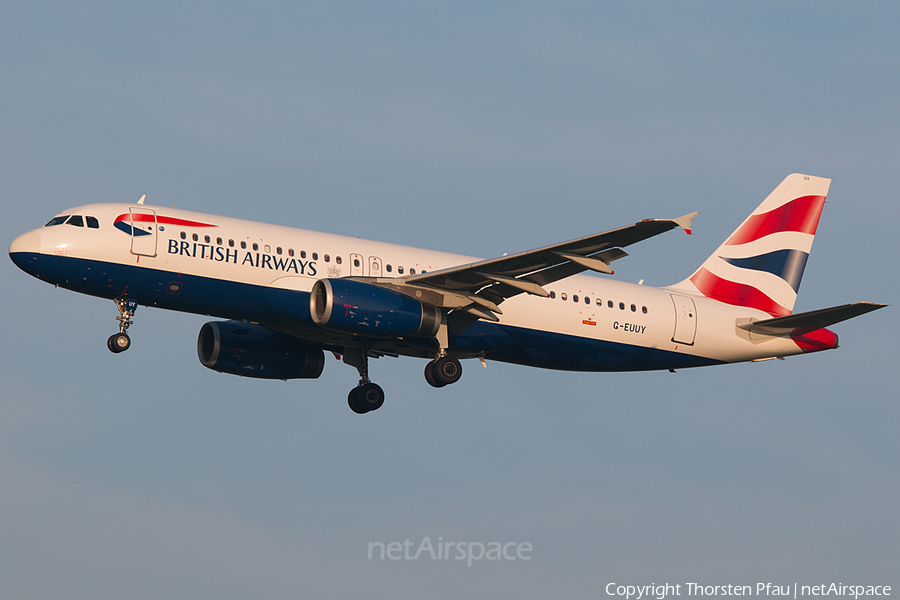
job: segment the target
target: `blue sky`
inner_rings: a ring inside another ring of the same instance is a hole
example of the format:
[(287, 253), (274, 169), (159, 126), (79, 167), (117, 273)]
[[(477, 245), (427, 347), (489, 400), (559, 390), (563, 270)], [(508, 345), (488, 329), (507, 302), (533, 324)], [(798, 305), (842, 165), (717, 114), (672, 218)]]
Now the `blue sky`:
[[(897, 351), (889, 340), (900, 324), (895, 307), (836, 326), (842, 348), (810, 357), (669, 373), (585, 374), (466, 362), (461, 383), (438, 391), (425, 384), (421, 360), (382, 358), (370, 366), (389, 396), (383, 409), (360, 419), (345, 406), (356, 371), (331, 359), (319, 381), (255, 382), (208, 371), (196, 359), (195, 340), (204, 317), (140, 309), (128, 353), (111, 356), (104, 343), (116, 326), (113, 303), (51, 288), (4, 262), (0, 411), (0, 590), (9, 598), (484, 597), (601, 597), (606, 583), (842, 583), (896, 585), (900, 538)], [(635, 246), (617, 266), (616, 278), (663, 286), (687, 276), (788, 173), (801, 171), (834, 179), (795, 309), (808, 310), (860, 300), (896, 303), (897, 166), (900, 155), (900, 9), (893, 3), (650, 3), (639, 5), (507, 3), (432, 4), (158, 3), (141, 7), (111, 2), (8, 2), (0, 6), (0, 230), (6, 243), (70, 205), (147, 198), (152, 203), (487, 257), (531, 248), (635, 222), (701, 210), (691, 237), (676, 231)], [(367, 545), (424, 538), (473, 542), (530, 542), (531, 561), (369, 561)]]

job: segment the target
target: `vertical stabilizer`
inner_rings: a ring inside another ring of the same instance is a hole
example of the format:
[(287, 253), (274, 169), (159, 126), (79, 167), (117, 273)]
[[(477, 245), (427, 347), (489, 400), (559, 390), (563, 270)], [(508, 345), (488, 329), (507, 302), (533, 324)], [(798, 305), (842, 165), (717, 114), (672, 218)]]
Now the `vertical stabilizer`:
[(774, 316), (781, 316), (791, 314), (831, 180), (802, 174), (792, 174), (785, 179), (690, 277), (672, 288), (683, 292), (701, 295), (730, 304), (760, 309)]

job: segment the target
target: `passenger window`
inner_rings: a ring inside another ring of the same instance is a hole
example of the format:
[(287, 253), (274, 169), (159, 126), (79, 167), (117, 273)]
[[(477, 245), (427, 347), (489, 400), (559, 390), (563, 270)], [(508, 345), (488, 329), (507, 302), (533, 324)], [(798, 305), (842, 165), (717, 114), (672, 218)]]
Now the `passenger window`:
[(391, 271), (392, 273), (392, 266), (391, 264), (387, 264), (386, 267), (386, 271), (390, 273)]
[(204, 242), (208, 244), (211, 242), (211, 239), (209, 235), (205, 235), (204, 238)]
[(335, 259), (336, 263), (340, 265), (341, 263), (342, 265), (342, 257), (340, 256), (336, 256)]
[(576, 293), (576, 295), (573, 295), (573, 302), (577, 302), (576, 303), (579, 301), (579, 297)]
[(73, 215), (67, 220), (66, 224), (78, 227), (84, 227), (84, 223), (82, 217), (78, 215)]
[(642, 313), (644, 314), (648, 314), (648, 310), (646, 306), (642, 306)]
[(291, 248), (288, 249), (288, 254), (290, 257), (294, 257), (294, 250)]
[(312, 255), (312, 260), (318, 260), (318, 256), (317, 252), (313, 252)]
[(631, 304), (630, 308), (632, 312), (636, 312), (636, 306), (633, 304)]
[(614, 306), (614, 304), (612, 300), (609, 300), (608, 303), (607, 302), (609, 308), (613, 308)]
[(95, 217), (89, 216), (86, 219), (88, 228), (100, 229), (99, 228), (99, 222)]
[(182, 240), (187, 239), (187, 235), (186, 232), (182, 231), (181, 233), (180, 231), (180, 237)]
[(398, 274), (401, 274), (401, 276), (404, 272), (404, 268), (402, 266), (398, 266)]
[(242, 249), (246, 249), (247, 246), (246, 241), (242, 241), (240, 242), (240, 246)]
[(220, 237), (218, 237), (217, 240), (217, 245), (223, 245), (223, 239)]
[(561, 300), (566, 301), (568, 298), (567, 293), (564, 292), (560, 294)]
[(234, 247), (235, 245), (235, 243), (233, 239), (229, 239), (228, 242), (229, 247)]
[(253, 243), (252, 245), (252, 249), (255, 251), (258, 251), (259, 247), (257, 243)]
[(324, 256), (324, 260), (326, 263), (330, 262), (330, 255), (326, 254)]
[(199, 240), (199, 237), (197, 233), (194, 233), (192, 236), (193, 241), (195, 241), (195, 242)]
[(625, 306), (624, 302), (620, 302), (619, 305), (620, 310), (625, 310)]
[(271, 253), (271, 248), (269, 245), (265, 245), (264, 248), (264, 252), (267, 253)]
[(307, 254), (305, 250), (301, 250), (300, 255), (301, 258), (304, 259), (306, 258)]
[(598, 298), (596, 301), (596, 305), (599, 307), (602, 307), (603, 303), (601, 299)]
[(590, 299), (589, 297), (585, 297), (584, 300), (586, 305), (590, 305)]
[(556, 294), (555, 291), (550, 291), (549, 296), (551, 299), (555, 299), (556, 298)]
[(409, 272), (410, 272), (411, 275), (414, 275), (416, 272), (414, 268), (410, 268)]
[(48, 222), (44, 227), (48, 227), (62, 224), (66, 222), (69, 217), (68, 215), (61, 216), (55, 217)]
[(282, 253), (282, 248), (280, 247), (276, 247), (276, 253), (277, 255), (281, 255)]

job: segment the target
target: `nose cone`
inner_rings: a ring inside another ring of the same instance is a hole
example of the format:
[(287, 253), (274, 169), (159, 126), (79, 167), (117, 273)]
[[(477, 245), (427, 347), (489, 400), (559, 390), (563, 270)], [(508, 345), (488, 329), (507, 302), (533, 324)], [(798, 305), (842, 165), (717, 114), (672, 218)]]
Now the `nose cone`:
[(9, 248), (10, 255), (18, 253), (36, 253), (40, 252), (40, 246), (41, 238), (35, 231), (30, 231), (15, 238)]
[(31, 272), (29, 268), (40, 252), (41, 246), (41, 239), (38, 233), (30, 231), (15, 238), (9, 248), (9, 254), (13, 262), (21, 269), (27, 272)]

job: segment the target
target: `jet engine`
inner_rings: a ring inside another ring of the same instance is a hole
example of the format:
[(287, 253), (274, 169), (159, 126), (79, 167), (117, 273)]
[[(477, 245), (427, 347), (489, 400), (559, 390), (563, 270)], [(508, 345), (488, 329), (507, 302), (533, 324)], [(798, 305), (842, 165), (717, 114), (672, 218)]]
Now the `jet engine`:
[(326, 329), (360, 335), (386, 337), (423, 336), (431, 337), (437, 334), (441, 321), (440, 309), (410, 297), (375, 285), (346, 279), (320, 279), (313, 285), (310, 295), (310, 311), (313, 321)]
[(323, 350), (298, 339), (261, 327), (237, 321), (206, 322), (200, 330), (197, 348), (200, 361), (203, 365), (215, 371), (262, 379), (315, 379), (321, 375), (325, 360)]

